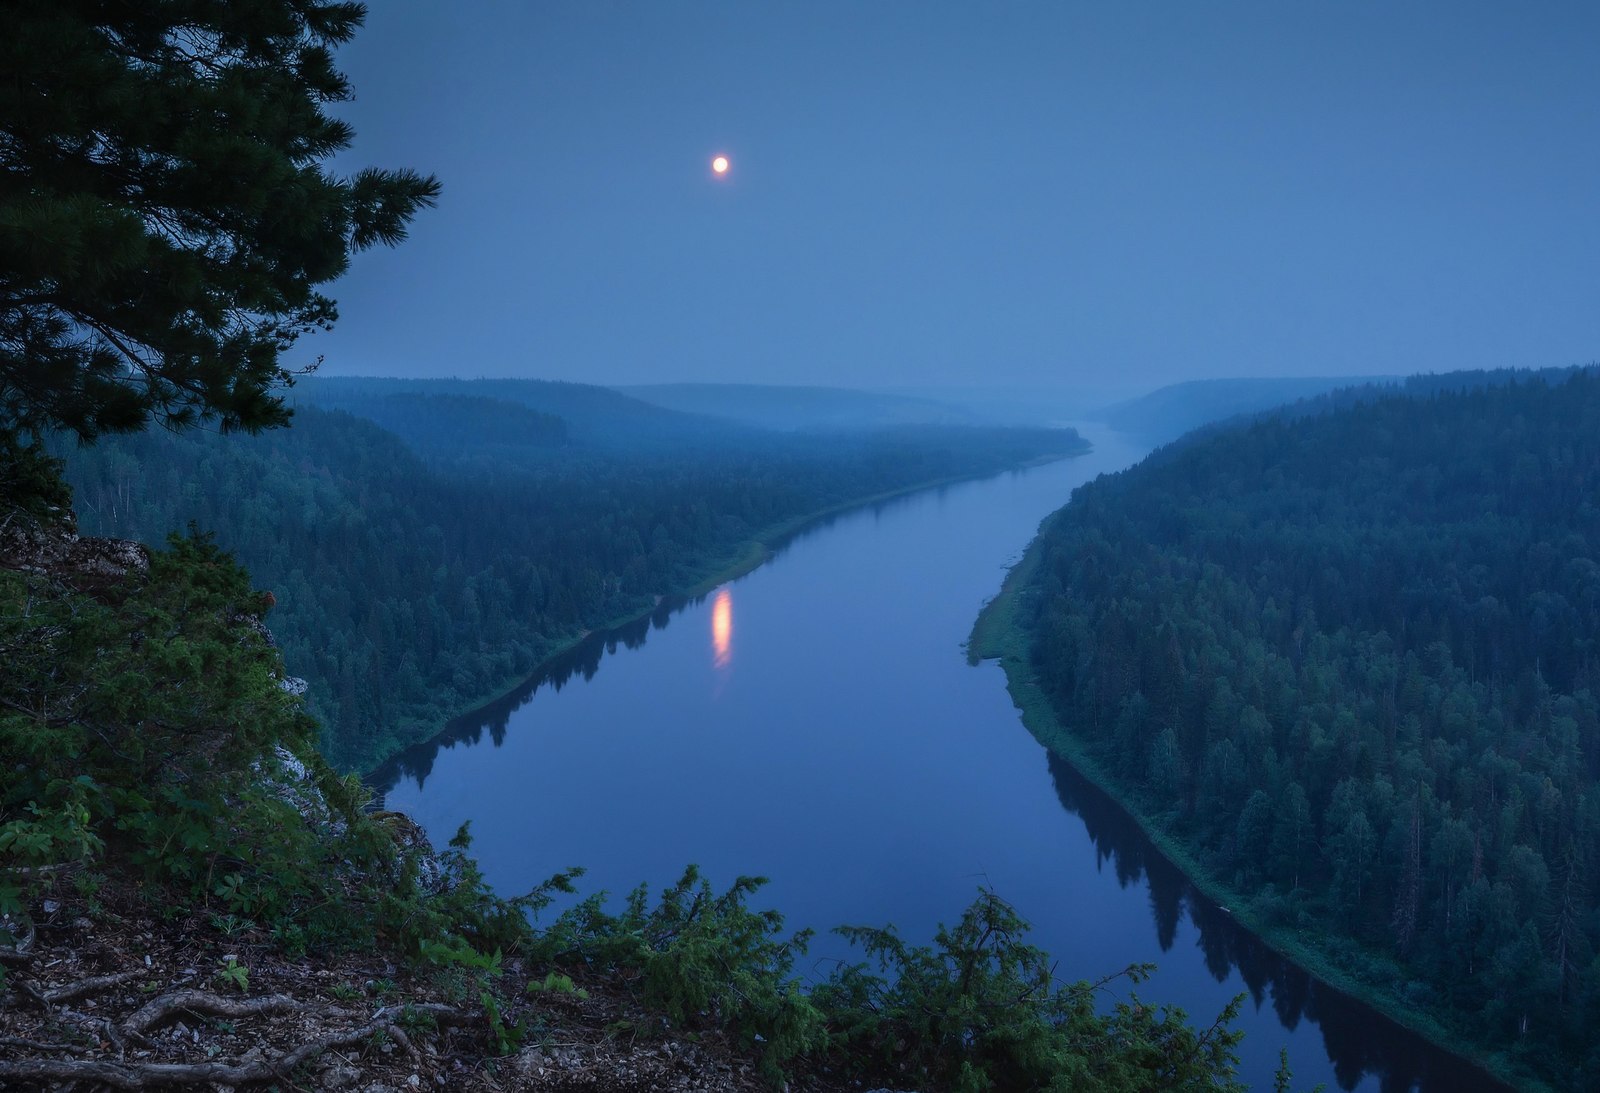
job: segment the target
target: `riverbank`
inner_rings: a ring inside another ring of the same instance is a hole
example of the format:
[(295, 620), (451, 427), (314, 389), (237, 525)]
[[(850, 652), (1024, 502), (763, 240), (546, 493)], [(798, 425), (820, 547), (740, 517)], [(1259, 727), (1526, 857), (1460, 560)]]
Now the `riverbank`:
[(387, 763), (410, 748), (425, 744), (443, 734), (449, 724), (509, 698), (596, 633), (607, 633), (639, 622), (658, 610), (664, 601), (687, 602), (704, 596), (721, 585), (745, 575), (762, 566), (796, 538), (842, 515), (930, 490), (1019, 471), (1089, 454), (1093, 446), (1079, 435), (1079, 445), (1072, 450), (1043, 455), (999, 469), (946, 476), (848, 500), (767, 526), (720, 559), (690, 568), (680, 586), (642, 599), (636, 608), (556, 641), (531, 668), (504, 678), (478, 698), (454, 709), (448, 717), (425, 726), (403, 725), (403, 729), (422, 728), (420, 732), (389, 743), (364, 762), (364, 778), (371, 781)]
[(1232, 888), (1203, 867), (1184, 842), (1133, 805), (1134, 796), (1091, 755), (1083, 743), (1061, 722), (1034, 676), (1028, 653), (1028, 635), (1019, 622), (1019, 612), (1039, 562), (1039, 545), (1036, 540), (1006, 576), (999, 593), (984, 606), (973, 626), (967, 645), (969, 661), (998, 660), (1007, 678), (1007, 688), (1025, 726), (1038, 742), (1111, 797), (1153, 844), (1192, 884), (1276, 953), (1328, 985), (1480, 1069), (1495, 1080), (1520, 1089), (1543, 1093), (1553, 1087), (1519, 1069), (1502, 1054), (1485, 1054), (1449, 1026), (1447, 1016), (1413, 1006), (1396, 993), (1395, 984), (1406, 982), (1400, 968), (1385, 956), (1345, 947), (1344, 959), (1362, 959), (1376, 974), (1362, 974), (1349, 966), (1316, 935), (1267, 922), (1255, 912), (1252, 896)]

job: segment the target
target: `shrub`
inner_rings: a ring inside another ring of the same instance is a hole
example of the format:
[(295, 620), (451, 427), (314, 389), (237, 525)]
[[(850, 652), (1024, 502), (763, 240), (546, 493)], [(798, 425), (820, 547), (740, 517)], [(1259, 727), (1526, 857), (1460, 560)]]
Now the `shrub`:
[(1239, 1033), (1227, 1029), (1243, 999), (1234, 1000), (1207, 1031), (1196, 1033), (1179, 1009), (1147, 1007), (1135, 996), (1104, 1014), (1096, 1006), (1099, 994), (1115, 980), (1143, 981), (1150, 967), (1138, 964), (1097, 983), (1056, 984), (1047, 954), (1022, 940), (1029, 927), (998, 895), (984, 890), (954, 928), (940, 928), (932, 946), (909, 947), (891, 928), (842, 927), (838, 932), (865, 950), (887, 976), (871, 973), (865, 963), (846, 966), (817, 988), (812, 999), (827, 1017), (836, 1048), (884, 1071), (911, 1072), (921, 1081), (959, 1091), (998, 1090), (1243, 1090), (1233, 1077)]

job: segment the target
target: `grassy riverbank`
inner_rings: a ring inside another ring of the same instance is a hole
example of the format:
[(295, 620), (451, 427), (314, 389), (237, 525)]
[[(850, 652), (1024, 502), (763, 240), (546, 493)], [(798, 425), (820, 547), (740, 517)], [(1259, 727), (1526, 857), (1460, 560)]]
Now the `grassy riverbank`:
[(967, 645), (970, 661), (998, 660), (1006, 675), (1008, 689), (1026, 727), (1040, 743), (1113, 798), (1136, 822), (1155, 847), (1210, 899), (1228, 910), (1239, 923), (1279, 954), (1319, 979), (1450, 1052), (1477, 1065), (1502, 1082), (1528, 1091), (1550, 1091), (1552, 1087), (1521, 1069), (1503, 1054), (1487, 1054), (1451, 1026), (1448, 1015), (1418, 1007), (1400, 996), (1395, 986), (1406, 981), (1404, 970), (1384, 956), (1345, 943), (1332, 947), (1327, 936), (1266, 921), (1256, 910), (1253, 896), (1231, 887), (1201, 866), (1189, 845), (1167, 830), (1160, 820), (1133, 806), (1137, 797), (1110, 775), (1057, 715), (1035, 679), (1028, 650), (1029, 635), (1020, 622), (1021, 608), (1039, 563), (1040, 545), (1035, 541), (1005, 579), (1000, 592), (980, 611)]

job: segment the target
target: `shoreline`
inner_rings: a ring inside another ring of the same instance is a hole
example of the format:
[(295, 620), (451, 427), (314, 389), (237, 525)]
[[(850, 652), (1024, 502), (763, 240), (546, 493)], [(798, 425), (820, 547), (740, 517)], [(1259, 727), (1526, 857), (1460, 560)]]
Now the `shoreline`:
[(411, 749), (423, 746), (443, 736), (453, 724), (506, 699), (595, 635), (612, 632), (649, 617), (667, 601), (692, 601), (759, 568), (799, 536), (829, 520), (863, 508), (950, 485), (981, 480), (1001, 474), (1028, 469), (1088, 454), (1093, 445), (1079, 433), (1081, 446), (1074, 450), (1044, 455), (997, 469), (932, 479), (842, 502), (762, 528), (722, 560), (703, 567), (705, 573), (684, 588), (651, 595), (649, 603), (637, 610), (607, 620), (557, 641), (531, 668), (499, 683), (481, 698), (453, 712), (434, 725), (431, 732), (367, 759), (356, 773), (367, 784), (390, 762)]
[(1196, 861), (1185, 842), (1161, 829), (1151, 817), (1129, 804), (1129, 797), (1058, 717), (1032, 674), (1027, 653), (1027, 635), (1016, 622), (1018, 602), (1039, 563), (1037, 538), (1007, 575), (998, 593), (981, 608), (968, 640), (968, 659), (973, 664), (986, 660), (997, 660), (1006, 677), (1007, 690), (1022, 724), (1042, 746), (1111, 798), (1136, 825), (1157, 851), (1168, 859), (1192, 885), (1274, 953), (1338, 992), (1484, 1072), (1486, 1076), (1511, 1088), (1547, 1093), (1553, 1088), (1537, 1077), (1509, 1068), (1499, 1053), (1487, 1053), (1449, 1029), (1435, 1013), (1406, 1004), (1389, 989), (1343, 968), (1310, 935), (1285, 927), (1265, 924), (1255, 915), (1252, 897), (1228, 886)]

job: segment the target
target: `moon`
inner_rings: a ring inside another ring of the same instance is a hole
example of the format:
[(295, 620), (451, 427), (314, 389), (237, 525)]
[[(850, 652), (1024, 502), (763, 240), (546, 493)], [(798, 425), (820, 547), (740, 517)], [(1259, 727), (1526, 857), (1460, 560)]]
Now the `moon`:
[(728, 171), (730, 167), (730, 161), (725, 155), (717, 155), (711, 162), (711, 166), (714, 173), (719, 176), (725, 175)]

